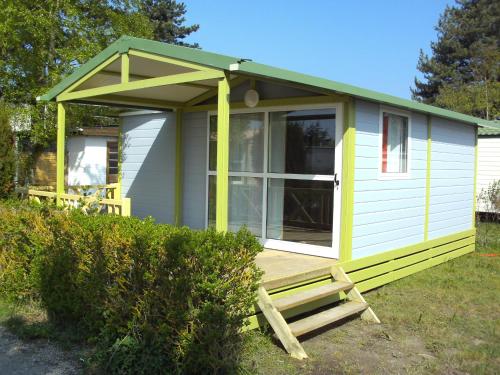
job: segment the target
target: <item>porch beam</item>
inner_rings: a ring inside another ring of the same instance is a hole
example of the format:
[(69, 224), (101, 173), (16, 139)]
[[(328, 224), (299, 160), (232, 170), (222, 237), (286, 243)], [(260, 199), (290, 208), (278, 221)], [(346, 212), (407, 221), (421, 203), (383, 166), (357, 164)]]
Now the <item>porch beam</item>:
[(126, 53), (121, 55), (121, 83), (128, 83), (130, 79), (129, 64), (129, 55)]
[(150, 105), (159, 108), (171, 109), (174, 108), (182, 107), (183, 103), (181, 102), (169, 101), (154, 99), (143, 98), (135, 97), (120, 95), (115, 95), (111, 94), (96, 98), (92, 98), (92, 102), (98, 101), (102, 101), (103, 103), (116, 102), (120, 102), (124, 104), (128, 104), (135, 105), (133, 104), (144, 105)]
[[(191, 82), (186, 82), (184, 83), (180, 83), (177, 85), (181, 86), (192, 87), (207, 90), (216, 88), (216, 86)], [(156, 77), (129, 73), (129, 80), (138, 80), (154, 78)], [(109, 71), (103, 70), (96, 73), (100, 75), (105, 75), (115, 77), (121, 77), (121, 72)]]
[[(185, 105), (186, 107), (190, 107), (209, 99), (214, 97), (218, 95), (218, 87), (214, 87), (208, 91), (186, 102)], [(233, 88), (241, 84), (245, 81), (249, 79), (241, 77), (236, 77), (230, 81), (230, 88)]]
[(120, 57), (118, 53), (113, 55), (108, 59), (107, 60), (100, 64), (88, 73), (71, 85), (65, 90), (61, 93), (63, 94), (71, 92), (77, 87), (100, 72)]
[(64, 189), (65, 187), (65, 145), (65, 109), (64, 104), (58, 102), (57, 109), (57, 143), (56, 166), (56, 203), (59, 205), (61, 202), (61, 195), (65, 193)]
[(175, 204), (174, 221), (176, 226), (180, 226), (182, 222), (182, 115), (183, 117), (182, 109), (177, 109), (176, 114), (176, 143), (175, 174)]
[[(294, 105), (311, 104), (333, 104), (345, 100), (335, 96), (327, 95), (321, 96), (315, 96), (297, 97), (278, 99), (274, 99), (260, 100), (256, 107), (256, 108), (260, 108), (276, 106)], [(185, 106), (183, 110), (186, 112), (211, 111), (217, 109), (217, 104), (209, 104), (207, 105), (189, 106)], [(235, 102), (231, 104), (231, 109), (241, 109), (248, 108), (244, 102)]]
[(183, 73), (172, 75), (153, 78), (105, 86), (101, 87), (60, 94), (57, 98), (57, 101), (66, 101), (85, 98), (89, 98), (102, 95), (113, 94), (121, 92), (171, 85), (173, 85), (186, 82), (219, 78), (223, 77), (223, 73), (219, 72), (213, 72), (199, 71), (197, 72)]
[(228, 227), (228, 182), (229, 178), (228, 174), (229, 154), (229, 132), (230, 110), (230, 92), (229, 75), (227, 72), (224, 77), (218, 83), (217, 130), (217, 165), (216, 188), (216, 230), (221, 231), (227, 231)]
[(140, 51), (131, 49), (128, 54), (135, 56), (164, 63), (183, 67), (199, 71), (214, 72), (222, 72), (219, 70), (202, 65), (181, 60), (173, 58), (166, 57)]

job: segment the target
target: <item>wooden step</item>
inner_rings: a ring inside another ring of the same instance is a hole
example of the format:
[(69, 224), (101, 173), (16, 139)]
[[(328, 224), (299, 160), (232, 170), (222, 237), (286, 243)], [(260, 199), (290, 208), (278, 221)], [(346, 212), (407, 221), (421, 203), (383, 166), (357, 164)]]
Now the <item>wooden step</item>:
[(292, 334), (297, 337), (337, 321), (365, 310), (369, 307), (367, 303), (351, 301), (339, 305), (330, 309), (307, 317), (289, 324)]
[(352, 288), (355, 287), (353, 283), (341, 281), (335, 281), (335, 282), (312, 289), (308, 290), (292, 295), (280, 298), (273, 301), (274, 305), (278, 311), (282, 311), (286, 310), (314, 301), (327, 297)]

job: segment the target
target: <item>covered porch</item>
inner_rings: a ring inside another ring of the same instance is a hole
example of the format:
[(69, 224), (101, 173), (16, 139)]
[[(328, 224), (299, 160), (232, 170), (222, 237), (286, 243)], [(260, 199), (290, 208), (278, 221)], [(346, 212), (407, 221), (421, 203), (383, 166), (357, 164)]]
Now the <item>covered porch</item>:
[[(58, 110), (57, 155), (57, 182), (56, 197), (59, 203), (68, 192), (64, 184), (65, 110), (66, 103), (96, 104), (128, 108), (164, 111), (175, 115), (175, 160), (173, 220), (174, 225), (184, 225), (183, 214), (183, 195), (185, 191), (183, 176), (187, 171), (183, 169), (184, 120), (186, 115), (192, 113), (207, 113), (216, 119), (216, 138), (213, 146), (216, 156), (216, 168), (212, 171), (208, 170), (207, 191), (210, 179), (214, 181), (214, 198), (215, 204), (212, 223), (218, 231), (232, 230), (229, 218), (231, 172), (230, 167), (230, 114), (258, 110), (267, 111), (273, 109), (320, 108), (327, 106), (335, 106), (338, 129), (337, 140), (342, 142), (340, 168), (336, 167), (336, 173), (326, 176), (303, 177), (315, 181), (323, 181), (342, 186), (338, 188), (338, 204), (334, 204), (338, 228), (323, 241), (329, 241), (336, 252), (324, 255), (322, 246), (310, 246), (311, 251), (298, 251), (311, 255), (318, 255), (329, 259), (266, 250), (258, 260), (269, 279), (286, 277), (290, 274), (308, 270), (327, 267), (334, 259), (349, 260), (352, 224), (352, 203), (353, 170), (352, 157), (354, 120), (352, 98), (318, 86), (312, 81), (306, 82), (303, 77), (281, 76), (265, 67), (242, 59), (127, 37), (119, 40), (102, 52), (39, 99), (57, 102)], [(280, 250), (292, 251), (311, 235), (307, 231), (297, 235)], [(249, 91), (260, 92), (262, 87), (273, 94), (258, 96), (249, 102), (244, 95)], [(120, 172), (117, 191), (119, 198), (123, 198)], [(266, 208), (262, 207), (261, 215), (266, 217)], [(292, 175), (292, 179), (300, 179), (302, 175)], [(269, 230), (262, 223), (262, 232)], [(251, 174), (240, 177), (257, 177)], [(266, 122), (268, 117), (270, 112), (266, 112)], [(130, 197), (133, 207), (134, 197)], [(306, 216), (304, 208), (299, 206)]]

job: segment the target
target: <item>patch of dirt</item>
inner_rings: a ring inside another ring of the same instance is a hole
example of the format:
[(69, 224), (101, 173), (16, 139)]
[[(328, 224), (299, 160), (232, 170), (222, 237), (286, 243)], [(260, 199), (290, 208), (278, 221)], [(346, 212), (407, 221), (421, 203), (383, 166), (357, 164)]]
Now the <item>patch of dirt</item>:
[(353, 320), (333, 329), (323, 331), (313, 337), (309, 337), (301, 343), (311, 358), (310, 369), (310, 374), (419, 374), (426, 374), (434, 367), (437, 359), (425, 346), (419, 337), (410, 333), (399, 335), (389, 331), (385, 324), (375, 325), (366, 323), (360, 320)]
[(0, 326), (0, 374), (19, 375), (49, 375), (71, 375), (80, 373), (82, 369), (75, 354), (69, 351), (63, 351), (54, 344), (47, 340), (41, 340), (23, 341), (12, 334), (4, 327)]

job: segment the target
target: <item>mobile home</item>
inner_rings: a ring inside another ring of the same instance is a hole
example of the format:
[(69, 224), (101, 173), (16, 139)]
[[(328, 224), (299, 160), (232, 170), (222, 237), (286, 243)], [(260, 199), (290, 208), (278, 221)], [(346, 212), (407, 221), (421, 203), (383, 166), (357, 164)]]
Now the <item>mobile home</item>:
[[(475, 183), (477, 167), (477, 128), (488, 123), (470, 116), (353, 86), (260, 64), (245, 59), (130, 37), (122, 37), (41, 97), (41, 101), (57, 101), (59, 110), (58, 154), (64, 155), (65, 104), (69, 102), (89, 103), (134, 108), (123, 112), (120, 134), (120, 195), (131, 199), (133, 216), (152, 216), (162, 222), (202, 229), (212, 225), (219, 231), (233, 231), (244, 225), (261, 240), (266, 250), (257, 260), (266, 273), (259, 294), (259, 307), (250, 319), (252, 326), (257, 326), (265, 315), (290, 352), (303, 357), (292, 336), (297, 336), (356, 311), (369, 320), (378, 321), (359, 293), (473, 251), (475, 236)], [(340, 291), (345, 291), (353, 307), (286, 326), (283, 319), (338, 300)], [(63, 174), (58, 173), (58, 194), (65, 192)]]

